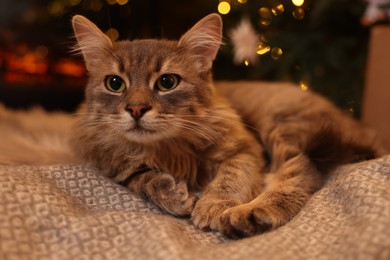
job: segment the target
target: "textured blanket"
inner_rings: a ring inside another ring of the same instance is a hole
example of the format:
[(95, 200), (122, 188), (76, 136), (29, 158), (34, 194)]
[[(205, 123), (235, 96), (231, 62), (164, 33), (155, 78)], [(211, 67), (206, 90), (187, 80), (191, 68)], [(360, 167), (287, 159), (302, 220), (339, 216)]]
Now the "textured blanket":
[(341, 167), (334, 172), (321, 190), (317, 192), (302, 211), (288, 224), (276, 230), (250, 238), (239, 240), (229, 240), (217, 233), (198, 230), (186, 219), (180, 219), (162, 213), (155, 207), (125, 188), (100, 175), (94, 168), (79, 164), (59, 165), (39, 167), (29, 166), (0, 166), (0, 259), (214, 259), (390, 259), (390, 155), (376, 160)]

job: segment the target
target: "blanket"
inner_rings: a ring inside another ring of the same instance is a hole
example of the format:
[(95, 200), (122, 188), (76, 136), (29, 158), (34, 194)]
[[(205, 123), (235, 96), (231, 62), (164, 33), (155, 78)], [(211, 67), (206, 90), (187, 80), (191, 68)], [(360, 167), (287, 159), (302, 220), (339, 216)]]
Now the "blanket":
[(157, 208), (122, 186), (101, 175), (95, 168), (85, 164), (66, 164), (46, 166), (14, 166), (0, 165), (0, 259), (214, 259), (390, 259), (390, 155), (378, 159), (340, 167), (333, 172), (322, 189), (315, 193), (308, 203), (294, 219), (284, 226), (270, 232), (241, 240), (229, 240), (217, 232), (197, 230), (188, 219), (181, 219), (163, 213)]

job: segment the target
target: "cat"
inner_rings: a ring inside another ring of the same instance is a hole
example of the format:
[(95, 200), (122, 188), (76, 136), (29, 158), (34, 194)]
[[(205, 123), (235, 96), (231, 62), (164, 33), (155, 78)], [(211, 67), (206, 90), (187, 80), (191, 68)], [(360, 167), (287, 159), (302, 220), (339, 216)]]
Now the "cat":
[[(327, 173), (339, 164), (374, 158), (381, 152), (376, 148), (374, 135), (320, 96), (301, 90), (289, 83), (221, 82), (215, 85), (212, 80), (212, 65), (221, 44), (222, 32), (222, 20), (218, 14), (210, 14), (198, 22), (177, 41), (150, 39), (112, 42), (95, 24), (79, 14), (73, 17), (72, 23), (77, 43), (77, 49), (83, 56), (89, 74), (84, 108), (74, 132), (73, 143), (75, 150), (81, 157), (95, 165), (102, 173), (148, 199), (164, 211), (176, 216), (189, 217), (197, 228), (216, 230), (229, 237), (236, 238), (252, 236), (274, 229), (285, 224), (293, 218), (321, 186)], [(202, 192), (200, 197), (193, 195), (198, 191)]]

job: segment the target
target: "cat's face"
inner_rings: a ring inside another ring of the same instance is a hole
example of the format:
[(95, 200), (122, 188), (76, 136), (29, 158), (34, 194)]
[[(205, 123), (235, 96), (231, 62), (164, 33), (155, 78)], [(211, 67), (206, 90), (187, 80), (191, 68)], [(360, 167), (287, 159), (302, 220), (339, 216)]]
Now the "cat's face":
[(73, 24), (79, 47), (84, 56), (86, 64), (90, 77), (86, 92), (89, 124), (98, 127), (103, 131), (111, 131), (135, 142), (145, 143), (180, 135), (193, 134), (197, 132), (201, 133), (204, 126), (200, 119), (206, 115), (212, 104), (213, 90), (211, 84), (211, 66), (218, 50), (221, 38), (221, 21), (218, 15), (210, 15), (199, 22), (178, 41), (152, 40), (123, 41), (113, 43), (94, 25), (84, 17), (78, 16), (74, 17)]

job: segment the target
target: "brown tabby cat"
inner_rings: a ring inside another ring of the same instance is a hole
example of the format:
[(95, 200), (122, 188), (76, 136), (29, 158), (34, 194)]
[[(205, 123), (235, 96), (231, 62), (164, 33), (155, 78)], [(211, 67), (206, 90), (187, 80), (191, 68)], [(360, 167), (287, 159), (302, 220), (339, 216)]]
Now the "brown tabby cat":
[[(83, 54), (90, 77), (86, 90), (86, 110), (75, 133), (75, 146), (84, 158), (92, 162), (107, 176), (149, 199), (162, 209), (176, 216), (190, 216), (193, 223), (200, 228), (210, 228), (232, 237), (248, 236), (264, 232), (283, 225), (296, 215), (315, 191), (319, 189), (323, 180), (323, 174), (336, 165), (377, 156), (373, 145), (373, 137), (353, 120), (345, 116), (327, 101), (315, 95), (303, 92), (287, 84), (265, 84), (260, 86), (253, 83), (222, 83), (218, 90), (230, 99), (230, 103), (218, 93), (211, 79), (212, 63), (216, 56), (221, 40), (222, 23), (218, 14), (211, 14), (200, 21), (177, 41), (157, 40), (112, 41), (91, 22), (82, 16), (74, 16), (73, 27), (78, 43), (78, 48)], [(198, 201), (188, 190), (203, 192)], [(241, 116), (248, 126), (241, 122)]]

